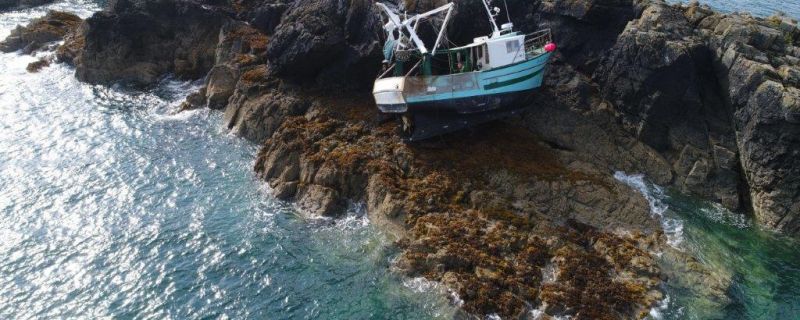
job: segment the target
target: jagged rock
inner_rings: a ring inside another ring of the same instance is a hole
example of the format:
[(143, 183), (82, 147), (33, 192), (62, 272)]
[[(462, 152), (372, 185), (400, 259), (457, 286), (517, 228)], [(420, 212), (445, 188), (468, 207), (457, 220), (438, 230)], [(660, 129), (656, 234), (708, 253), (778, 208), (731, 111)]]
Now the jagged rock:
[(9, 36), (0, 43), (0, 52), (12, 52), (20, 50), (26, 54), (31, 54), (39, 50), (43, 49), (48, 45), (61, 40), (68, 34), (76, 31), (82, 22), (81, 18), (71, 13), (56, 11), (48, 11), (48, 13), (43, 17), (32, 20), (26, 27), (19, 26), (13, 30)]
[(51, 59), (46, 57), (33, 62), (28, 64), (26, 68), (26, 71), (33, 73), (39, 72), (42, 69), (50, 65), (51, 61)]
[(782, 107), (784, 88), (781, 84), (771, 81), (766, 81), (760, 85), (746, 105), (736, 113), (736, 119), (739, 129), (739, 148), (745, 175), (749, 184), (754, 212), (760, 222), (770, 227), (796, 234), (800, 231), (800, 176), (800, 126), (786, 121), (785, 113)]
[[(675, 182), (690, 192), (725, 203), (728, 208), (738, 208), (740, 201), (734, 190), (741, 190), (736, 154), (742, 154), (742, 168), (753, 199), (754, 211), (771, 212), (758, 215), (773, 217), (760, 219), (764, 224), (796, 233), (799, 213), (791, 210), (797, 184), (789, 173), (798, 170), (794, 161), (786, 154), (798, 149), (796, 139), (788, 138), (785, 132), (796, 132), (795, 113), (790, 111), (797, 104), (795, 97), (797, 59), (792, 58), (798, 31), (796, 25), (780, 19), (759, 19), (743, 15), (722, 15), (694, 4), (687, 7), (671, 6), (655, 2), (645, 5), (640, 17), (629, 24), (594, 73), (604, 97), (612, 102), (626, 125), (643, 140), (661, 152), (672, 163), (677, 175)], [(776, 191), (759, 192), (765, 183)], [(757, 127), (763, 136), (756, 137), (752, 130)], [(694, 150), (691, 157), (685, 152), (688, 145)], [(763, 83), (774, 83), (773, 89), (766, 89)], [(743, 158), (756, 157), (758, 162)], [(771, 123), (761, 127), (756, 123)]]
[(700, 159), (694, 163), (691, 170), (688, 174), (685, 181), (685, 185), (691, 187), (695, 187), (705, 183), (708, 176), (710, 170), (708, 162), (704, 159)]
[(227, 106), (228, 99), (233, 95), (238, 78), (237, 71), (227, 66), (216, 66), (209, 71), (206, 88), (206, 96), (208, 107), (212, 109), (221, 109)]
[(321, 81), (329, 81), (345, 85), (353, 81), (352, 85), (367, 85), (372, 83), (364, 79), (364, 75), (374, 75), (380, 66), (376, 61), (380, 62), (382, 43), (379, 39), (381, 25), (379, 13), (371, 1), (363, 0), (346, 1), (342, 0), (311, 0), (309, 1), (298, 1), (291, 5), (275, 30), (267, 50), (271, 70), (277, 75), (288, 79), (299, 80), (315, 79)]
[(283, 15), (289, 6), (289, 3), (280, 2), (275, 3), (264, 3), (249, 11), (247, 15), (247, 18), (252, 26), (268, 34), (272, 34), (280, 22)]
[(715, 145), (713, 149), (714, 158), (718, 167), (726, 169), (734, 169), (738, 162), (738, 160), (735, 153), (719, 145)]
[(56, 49), (56, 61), (65, 63), (69, 65), (74, 66), (75, 61), (81, 53), (85, 42), (84, 29), (86, 25), (81, 23), (81, 26), (73, 32), (68, 33), (64, 38), (64, 43)]
[(330, 217), (340, 215), (344, 212), (343, 200), (335, 190), (315, 184), (304, 186), (299, 189), (296, 202), (301, 211), (314, 216)]
[(285, 200), (289, 200), (294, 198), (298, 191), (299, 182), (295, 181), (288, 182), (282, 182), (275, 185), (273, 189), (273, 194), (276, 198)]
[(206, 88), (204, 87), (199, 90), (199, 91), (189, 94), (184, 102), (179, 106), (179, 111), (184, 111), (198, 109), (206, 106)]
[(84, 42), (80, 58), (76, 60), (76, 75), (79, 80), (91, 83), (106, 83), (118, 81), (127, 81), (142, 85), (153, 84), (166, 73), (173, 73), (180, 78), (189, 79), (197, 79), (203, 77), (213, 66), (219, 31), (222, 26), (229, 18), (229, 13), (223, 9), (193, 1), (137, 0), (119, 0), (109, 4), (108, 10), (96, 13), (86, 20), (86, 26), (83, 32)]

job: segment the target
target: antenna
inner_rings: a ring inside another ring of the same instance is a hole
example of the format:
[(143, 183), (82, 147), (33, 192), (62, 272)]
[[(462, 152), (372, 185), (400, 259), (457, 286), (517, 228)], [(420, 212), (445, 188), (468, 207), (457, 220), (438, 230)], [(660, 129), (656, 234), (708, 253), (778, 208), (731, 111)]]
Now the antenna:
[(507, 1), (505, 0), (503, 0), (505, 9), (505, 11), (507, 14), (507, 18), (509, 23), (512, 22), (510, 16), (510, 12), (507, 5)]

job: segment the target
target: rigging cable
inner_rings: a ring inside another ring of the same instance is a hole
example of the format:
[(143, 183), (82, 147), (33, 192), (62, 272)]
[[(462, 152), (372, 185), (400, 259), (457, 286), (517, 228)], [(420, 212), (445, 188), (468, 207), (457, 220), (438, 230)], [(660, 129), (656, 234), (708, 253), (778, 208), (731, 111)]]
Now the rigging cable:
[(507, 2), (506, 0), (503, 0), (505, 8), (505, 10), (507, 14), (507, 18), (509, 23), (511, 23), (510, 13), (508, 9)]

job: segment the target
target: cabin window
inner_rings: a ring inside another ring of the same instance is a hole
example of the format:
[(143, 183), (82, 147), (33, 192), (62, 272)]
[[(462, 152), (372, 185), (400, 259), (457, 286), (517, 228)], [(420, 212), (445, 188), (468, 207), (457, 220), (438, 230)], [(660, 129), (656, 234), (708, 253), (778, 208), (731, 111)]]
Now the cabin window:
[(519, 51), (520, 47), (519, 41), (515, 40), (511, 41), (506, 42), (507, 52), (508, 53), (515, 53)]
[(477, 56), (478, 60), (482, 60), (483, 58), (483, 47), (481, 46), (479, 46), (476, 48), (477, 52)]

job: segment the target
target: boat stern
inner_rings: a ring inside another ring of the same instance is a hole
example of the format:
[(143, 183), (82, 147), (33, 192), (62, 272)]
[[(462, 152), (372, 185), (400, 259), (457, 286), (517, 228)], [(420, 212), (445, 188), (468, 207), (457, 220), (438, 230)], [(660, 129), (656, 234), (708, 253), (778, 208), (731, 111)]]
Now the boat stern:
[(405, 83), (405, 78), (401, 77), (390, 77), (376, 80), (373, 89), (373, 93), (377, 107), (384, 113), (404, 113), (409, 109), (403, 92)]

